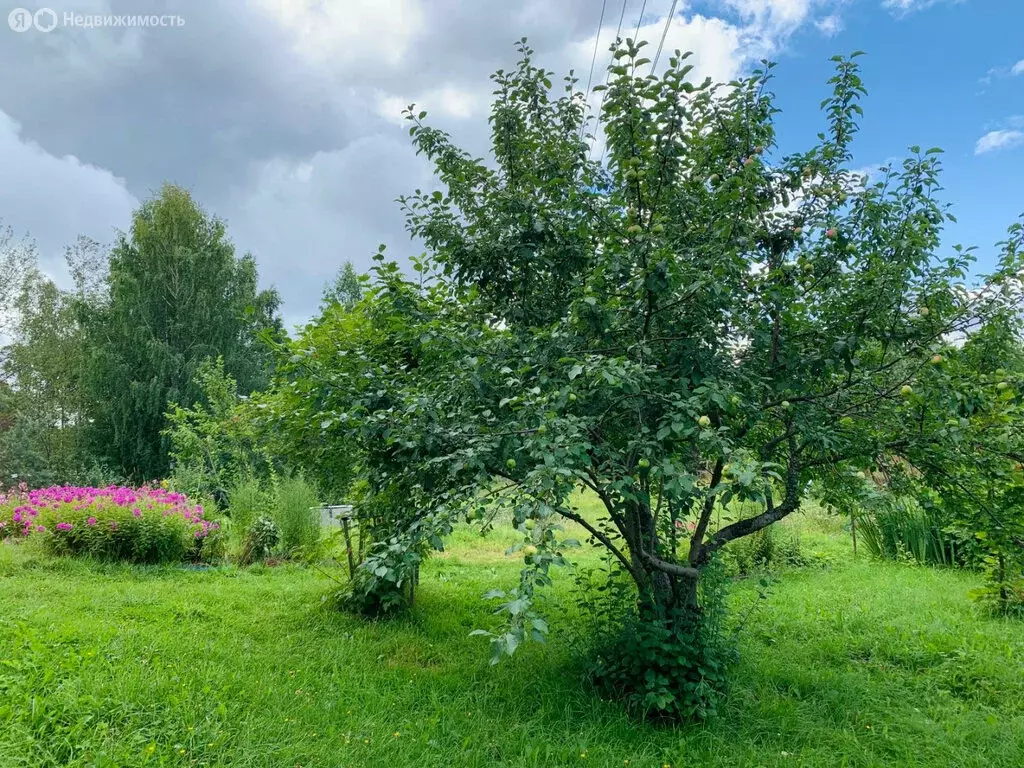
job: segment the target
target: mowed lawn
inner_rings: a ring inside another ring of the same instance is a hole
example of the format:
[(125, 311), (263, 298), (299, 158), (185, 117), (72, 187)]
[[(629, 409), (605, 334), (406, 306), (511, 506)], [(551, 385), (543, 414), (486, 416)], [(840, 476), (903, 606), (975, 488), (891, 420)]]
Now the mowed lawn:
[(129, 568), (47, 560), (10, 545), (0, 546), (0, 766), (263, 766), (279, 768), (522, 766), (1024, 766), (1024, 624), (985, 618), (967, 597), (976, 575), (853, 559), (843, 538), (811, 531), (804, 546), (832, 551), (832, 566), (782, 571), (764, 602), (756, 599), (756, 579), (738, 582), (731, 591), (734, 614), (754, 609), (747, 620), (730, 697), (720, 716), (705, 724), (671, 728), (632, 721), (616, 704), (600, 701), (582, 679), (561, 615), (574, 601), (569, 574), (562, 574), (547, 603), (554, 631), (549, 644), (528, 646), (513, 660), (491, 668), (486, 640), (468, 637), (471, 629), (493, 627), (484, 590), (515, 584), (519, 563), (504, 556), (504, 540), (484, 541), (461, 530), (448, 551), (425, 566), (414, 614), (401, 621), (370, 623), (331, 611), (322, 601), (336, 586), (318, 570), (294, 567), (203, 570)]

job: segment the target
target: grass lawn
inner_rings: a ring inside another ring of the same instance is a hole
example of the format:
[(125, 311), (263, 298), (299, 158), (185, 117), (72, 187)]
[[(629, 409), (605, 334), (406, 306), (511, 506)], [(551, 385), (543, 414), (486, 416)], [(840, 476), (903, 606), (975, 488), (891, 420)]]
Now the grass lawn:
[[(668, 729), (631, 721), (615, 704), (600, 702), (586, 686), (557, 619), (549, 644), (527, 646), (513, 661), (489, 668), (487, 640), (467, 636), (472, 629), (491, 626), (488, 605), (478, 598), (490, 587), (512, 585), (519, 562), (503, 556), (503, 541), (482, 542), (467, 531), (458, 533), (450, 550), (425, 566), (415, 614), (399, 623), (368, 623), (330, 611), (321, 602), (333, 584), (314, 570), (292, 567), (193, 571), (171, 568), (129, 568), (42, 559), (20, 548), (0, 545), (0, 766), (273, 766), (277, 768), (524, 766), (1024, 766), (1024, 625), (983, 617), (966, 596), (977, 580), (968, 574), (852, 559), (843, 538), (804, 523), (805, 548), (832, 552), (832, 567), (784, 571), (747, 623), (728, 703), (718, 718), (704, 725)], [(733, 587), (735, 611), (756, 603), (753, 582)], [(572, 596), (568, 576), (562, 576), (550, 602), (568, 604)]]

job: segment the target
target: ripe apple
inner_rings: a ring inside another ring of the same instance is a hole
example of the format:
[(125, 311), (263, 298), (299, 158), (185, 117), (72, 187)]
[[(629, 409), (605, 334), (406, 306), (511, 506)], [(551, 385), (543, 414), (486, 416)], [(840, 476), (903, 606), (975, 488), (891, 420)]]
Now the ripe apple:
[(750, 157), (748, 157), (743, 160), (744, 167), (745, 166), (749, 167), (750, 166), (754, 163), (754, 159)]
[(825, 234), (828, 239), (835, 239), (837, 235), (837, 230), (834, 228), (827, 229)]
[(796, 236), (800, 236), (802, 233), (802, 227), (798, 226), (793, 228), (793, 234)]
[(932, 363), (937, 365), (942, 363), (944, 359), (942, 355), (936, 354), (931, 359)]

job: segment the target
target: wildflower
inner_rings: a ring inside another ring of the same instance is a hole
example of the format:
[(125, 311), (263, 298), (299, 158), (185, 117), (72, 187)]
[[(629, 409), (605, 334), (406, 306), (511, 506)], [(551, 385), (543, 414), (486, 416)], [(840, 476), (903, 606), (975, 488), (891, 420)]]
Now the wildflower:
[(141, 510), (137, 507), (132, 508), (132, 515), (136, 518), (140, 518), (142, 513), (141, 514)]
[(56, 526), (57, 530), (63, 531), (67, 531), (72, 530), (73, 526), (71, 523), (65, 522), (59, 522)]
[(20, 512), (21, 511), (15, 511), (12, 518), (13, 522), (17, 523), (22, 522), (22, 516)]
[(41, 525), (37, 525), (39, 526), (36, 526), (36, 532), (41, 533), (45, 532), (46, 530), (45, 526)]
[(98, 523), (96, 518), (92, 516), (88, 518), (87, 523), (90, 526), (94, 526)]

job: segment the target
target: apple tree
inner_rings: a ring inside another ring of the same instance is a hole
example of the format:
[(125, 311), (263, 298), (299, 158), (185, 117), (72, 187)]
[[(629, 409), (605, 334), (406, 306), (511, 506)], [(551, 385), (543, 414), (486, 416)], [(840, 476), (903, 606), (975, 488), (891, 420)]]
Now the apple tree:
[[(318, 401), (316, 421), (341, 426), (360, 447), (366, 480), (382, 494), (400, 488), (409, 513), (405, 531), (378, 546), (364, 564), (369, 587), (408, 578), (403, 553), (433, 543), (459, 518), (491, 524), (505, 510), (520, 533), (525, 566), (517, 589), (493, 594), (507, 623), (491, 635), (496, 659), (547, 630), (533, 597), (574, 544), (562, 530), (570, 521), (607, 554), (636, 594), (627, 639), (608, 655), (602, 678), (642, 710), (681, 718), (706, 715), (724, 681), (725, 656), (718, 645), (713, 575), (717, 554), (731, 542), (779, 522), (799, 509), (809, 480), (826, 485), (849, 467), (866, 467), (882, 457), (943, 448), (935, 433), (907, 428), (917, 405), (916, 377), (948, 339), (968, 335), (996, 310), (994, 292), (965, 290), (972, 254), (959, 248), (939, 256), (940, 233), (949, 214), (939, 199), (939, 152), (914, 149), (905, 161), (866, 177), (850, 168), (864, 90), (854, 57), (836, 59), (818, 141), (803, 152), (778, 151), (770, 65), (735, 83), (694, 82), (687, 56), (677, 52), (662, 75), (651, 75), (640, 44), (628, 40), (615, 51), (598, 121), (607, 147), (603, 162), (594, 161), (584, 101), (571, 74), (558, 84), (522, 41), (518, 67), (495, 73), (489, 159), (474, 158), (412, 107), (407, 114), (413, 144), (434, 166), (439, 187), (402, 198), (410, 233), (427, 246), (413, 281), (382, 259), (362, 307), (384, 321), (393, 349), (370, 337), (345, 353), (362, 364), (344, 388), (335, 377), (336, 358), (308, 355), (302, 374), (337, 393), (333, 402)], [(581, 486), (601, 501), (602, 515), (583, 514), (572, 502)], [(1019, 256), (1005, 260), (992, 280), (1009, 280), (1021, 268)]]

